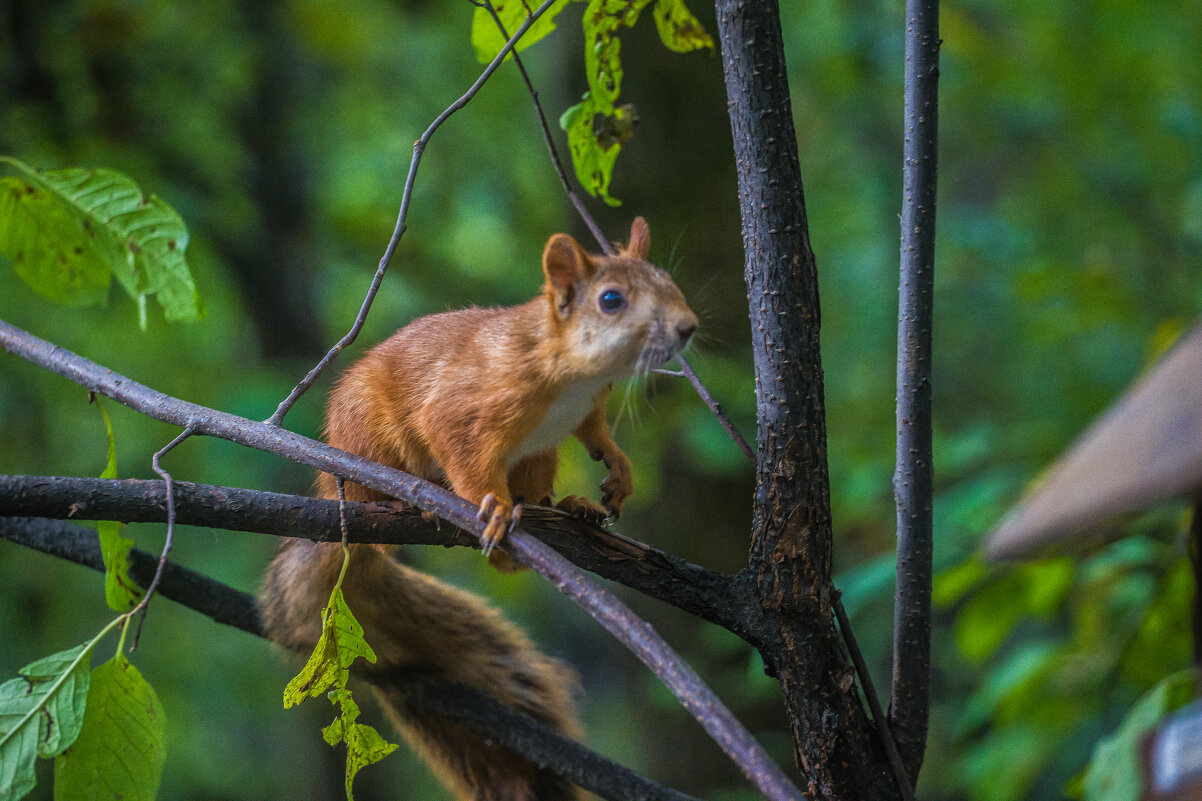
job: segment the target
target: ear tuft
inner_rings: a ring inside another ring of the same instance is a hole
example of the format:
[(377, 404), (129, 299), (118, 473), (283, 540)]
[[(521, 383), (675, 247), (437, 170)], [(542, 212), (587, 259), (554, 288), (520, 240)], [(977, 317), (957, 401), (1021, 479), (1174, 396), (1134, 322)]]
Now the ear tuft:
[(570, 304), (574, 297), (577, 284), (591, 276), (595, 268), (589, 256), (569, 234), (557, 233), (550, 238), (545, 247), (543, 257), (543, 267), (547, 282), (547, 287), (554, 296), (556, 307), (563, 310)]
[(622, 255), (633, 259), (646, 260), (649, 250), (649, 228), (644, 218), (640, 216), (634, 219), (632, 223), (629, 242), (623, 250)]

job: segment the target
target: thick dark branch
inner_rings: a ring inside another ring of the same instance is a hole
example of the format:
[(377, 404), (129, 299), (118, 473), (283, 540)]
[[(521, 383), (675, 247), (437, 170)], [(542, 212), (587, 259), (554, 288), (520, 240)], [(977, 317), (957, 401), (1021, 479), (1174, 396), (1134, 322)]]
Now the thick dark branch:
[[(756, 646), (752, 599), (739, 582), (648, 546), (546, 507), (525, 506), (521, 520), (529, 532), (579, 566), (736, 632)], [(167, 513), (164, 481), (0, 475), (0, 515), (82, 520), (115, 520), (121, 522), (166, 522)], [(324, 541), (340, 540), (338, 502), (333, 500), (174, 481), (177, 523)], [(479, 547), (476, 539), (455, 526), (436, 524), (415, 511), (400, 511), (385, 504), (350, 502), (346, 503), (349, 542)]]
[[(606, 799), (660, 799), (664, 801), (689, 801), (690, 797), (658, 784), (590, 750), (529, 717), (474, 689), (417, 675), (391, 673), (384, 675), (366, 670), (361, 675), (370, 682), (402, 690), (409, 705), (447, 717), (507, 747)], [(253, 597), (187, 569), (168, 563), (164, 569), (158, 593), (217, 621), (258, 636), (264, 636)], [(63, 521), (0, 516), (0, 538), (104, 572), (104, 568), (95, 532)], [(145, 589), (155, 575), (157, 557), (135, 549), (130, 556), (130, 576)]]
[[(485, 526), (476, 518), (477, 507), (448, 491), (418, 478), (266, 423), (253, 421), (176, 399), (151, 389), (1, 321), (0, 341), (7, 351), (157, 419), (287, 458), (411, 503), (478, 536)], [(651, 669), (762, 793), (774, 800), (801, 797), (795, 787), (712, 691), (645, 621), (583, 574), (567, 560), (518, 527), (505, 538), (504, 550), (542, 575), (589, 614)]]
[(897, 575), (894, 626), (891, 726), (911, 780), (916, 780), (924, 755), (929, 711), (933, 488), (932, 447), (931, 347), (933, 311), (937, 141), (938, 0), (906, 0), (904, 181), (901, 223), (897, 390), (897, 456), (893, 482), (897, 511)]
[(779, 644), (769, 664), (781, 679), (796, 745), (796, 756), (815, 798), (875, 799), (896, 796), (883, 753), (877, 747), (855, 689), (853, 670), (841, 651), (832, 613), (831, 554), (832, 545), (823, 383), (819, 344), (820, 319), (816, 264), (810, 245), (778, 7), (776, 0), (715, 0), (737, 169), (757, 393), (757, 481), (749, 568), (766, 613), (774, 619)]

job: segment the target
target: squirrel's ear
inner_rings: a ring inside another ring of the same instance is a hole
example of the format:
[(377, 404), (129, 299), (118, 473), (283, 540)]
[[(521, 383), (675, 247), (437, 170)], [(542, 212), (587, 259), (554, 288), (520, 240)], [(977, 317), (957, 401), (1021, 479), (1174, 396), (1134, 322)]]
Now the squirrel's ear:
[(649, 251), (649, 228), (644, 218), (640, 216), (633, 219), (629, 242), (623, 250), (622, 255), (639, 260), (645, 260)]
[(595, 266), (589, 256), (571, 236), (559, 232), (550, 238), (545, 247), (543, 257), (543, 267), (549, 291), (553, 294), (556, 307), (561, 311), (565, 311), (575, 297), (577, 283), (588, 279), (595, 271)]

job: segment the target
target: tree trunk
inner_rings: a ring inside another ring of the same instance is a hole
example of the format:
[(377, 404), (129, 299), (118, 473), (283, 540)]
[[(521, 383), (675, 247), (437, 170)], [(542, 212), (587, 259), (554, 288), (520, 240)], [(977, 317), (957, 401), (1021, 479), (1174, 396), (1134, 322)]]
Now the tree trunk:
[(758, 415), (757, 478), (749, 572), (778, 641), (764, 648), (767, 665), (781, 680), (796, 747), (796, 757), (813, 798), (870, 799), (895, 797), (895, 790), (858, 698), (852, 670), (841, 650), (831, 612), (831, 530), (822, 372), (819, 349), (819, 305), (815, 259), (810, 246), (777, 3), (773, 0), (716, 0), (716, 5), (737, 167), (754, 356)]

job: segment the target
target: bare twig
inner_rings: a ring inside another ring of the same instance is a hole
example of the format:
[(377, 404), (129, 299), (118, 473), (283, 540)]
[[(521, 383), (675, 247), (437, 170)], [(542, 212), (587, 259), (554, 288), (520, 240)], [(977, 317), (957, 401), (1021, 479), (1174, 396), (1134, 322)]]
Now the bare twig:
[(193, 434), (194, 430), (189, 427), (152, 456), (152, 469), (163, 478), (165, 486), (167, 513), (165, 540), (154, 576), (138, 606), (131, 613), (131, 618), (140, 612), (138, 626), (129, 651), (135, 651), (139, 642), (149, 602), (159, 585), (174, 540), (175, 507), (172, 475), (160, 467), (161, 458)]
[(853, 632), (839, 593), (835, 593), (832, 605), (847, 647), (860, 680), (864, 694), (895, 779), (900, 789), (903, 801), (916, 801), (915, 792), (906, 771), (868, 670), (862, 653)]
[[(389, 673), (385, 675), (367, 670), (359, 674), (368, 681), (401, 690), (411, 705), (452, 719), (470, 729), (484, 735), (606, 799), (645, 799), (649, 801), (696, 801), (691, 797), (660, 785), (600, 755), (477, 690), (424, 676)], [(160, 594), (219, 622), (260, 637), (264, 636), (253, 597), (187, 569), (168, 563), (161, 580)], [(103, 572), (104, 566), (94, 532), (62, 521), (0, 516), (0, 538)], [(157, 570), (154, 556), (136, 549), (130, 553), (130, 576), (145, 588)]]
[(406, 221), (417, 172), (425, 147), (436, 130), (454, 113), (465, 106), (497, 69), (534, 22), (548, 10), (555, 0), (546, 0), (532, 12), (469, 89), (434, 120), (414, 145), (411, 162), (403, 191), (400, 209), (394, 230), (374, 276), (362, 306), (350, 331), (330, 349), (314, 368), (303, 378), (266, 422), (274, 426), (280, 426), (285, 415), (343, 349), (350, 345), (359, 334), (401, 237), (406, 229)]
[(755, 453), (746, 440), (736, 428), (688, 363), (682, 354), (677, 354), (676, 359), (681, 368), (681, 372), (690, 382), (700, 397), (706, 404), (754, 467), (756, 460)]
[(898, 434), (893, 482), (897, 511), (897, 580), (895, 592), (891, 726), (911, 780), (916, 780), (922, 764), (928, 726), (930, 681), (930, 605), (933, 551), (932, 531), (933, 503), (931, 368), (931, 337), (933, 312), (937, 137), (938, 26), (938, 0), (906, 0), (904, 163), (901, 226), (896, 417)]
[[(411, 503), (479, 537), (484, 525), (476, 518), (477, 507), (446, 490), (415, 477), (296, 434), (268, 422), (256, 422), (173, 398), (137, 383), (0, 320), (0, 341), (6, 350), (147, 415), (177, 425), (193, 427), (198, 434), (214, 436), (287, 458)], [(771, 800), (802, 798), (781, 770), (703, 682), (650, 626), (636, 616), (620, 601), (522, 529), (515, 529), (506, 539), (505, 548), (542, 575), (594, 617), (662, 680), (759, 790)]]

